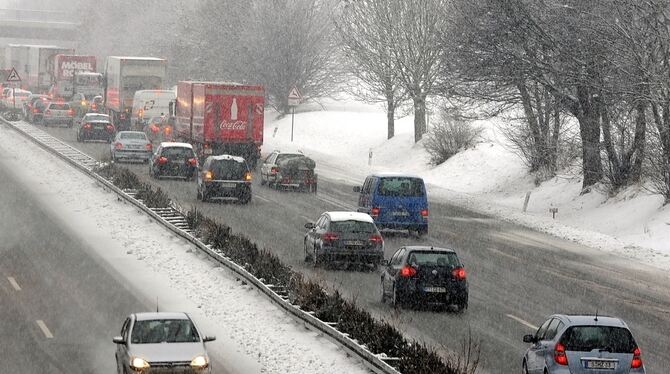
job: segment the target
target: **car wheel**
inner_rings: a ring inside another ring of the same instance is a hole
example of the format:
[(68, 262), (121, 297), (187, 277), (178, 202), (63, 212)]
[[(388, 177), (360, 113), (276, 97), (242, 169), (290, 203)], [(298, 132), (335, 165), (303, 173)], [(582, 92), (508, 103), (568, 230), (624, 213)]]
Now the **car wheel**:
[(197, 189), (197, 199), (198, 201), (202, 201), (202, 195), (200, 189)]
[(393, 287), (392, 298), (392, 304), (394, 308), (398, 308), (402, 306), (402, 299), (400, 295), (398, 293), (394, 283)]
[(460, 313), (464, 312), (468, 307), (468, 298), (466, 294), (465, 296), (461, 296), (457, 298), (456, 304), (456, 310), (459, 314)]
[(386, 294), (384, 288), (384, 283), (383, 278), (380, 283), (380, 291), (381, 295), (380, 300), (381, 298), (381, 303), (384, 304), (388, 301), (387, 300)]
[(526, 361), (524, 359), (522, 366), (522, 374), (529, 374), (528, 372), (527, 365)]
[(317, 192), (317, 183), (313, 183), (311, 186), (311, 193), (312, 191), (315, 195)]
[(308, 251), (307, 246), (307, 241), (305, 238), (304, 245), (304, 252), (305, 256), (304, 261), (307, 262), (313, 261), (312, 260), (313, 258), (311, 253)]
[(312, 263), (314, 268), (321, 266), (322, 262), (322, 260), (320, 256), (319, 256), (315, 247), (313, 251)]
[(265, 185), (267, 181), (263, 178), (263, 174), (261, 173), (260, 183), (261, 185)]

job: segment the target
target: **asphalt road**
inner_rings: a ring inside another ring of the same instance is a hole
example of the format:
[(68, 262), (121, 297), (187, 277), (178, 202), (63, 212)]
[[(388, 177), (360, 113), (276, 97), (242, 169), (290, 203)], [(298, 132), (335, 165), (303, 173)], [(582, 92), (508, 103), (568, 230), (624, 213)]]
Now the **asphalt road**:
[[(318, 217), (323, 211), (352, 209), (357, 200), (350, 184), (320, 176), (318, 195), (271, 190), (255, 181), (253, 201), (248, 205), (200, 203), (196, 199), (195, 183), (172, 180), (153, 180), (148, 177), (148, 166), (143, 164), (126, 165), (145, 180), (164, 189), (173, 199), (186, 208), (196, 206), (206, 215), (217, 218), (280, 256), (284, 261), (300, 271), (350, 296), (374, 314), (391, 322), (408, 335), (450, 352), (460, 352), (469, 334), (480, 344), (482, 372), (511, 373), (520, 371), (521, 357), (527, 346), (520, 340), (553, 313), (597, 313), (621, 317), (629, 324), (641, 348), (648, 373), (667, 373), (670, 365), (670, 276), (666, 273), (567, 241), (498, 220), (443, 202), (430, 200), (430, 234), (422, 240), (402, 235), (385, 237), (387, 259), (400, 246), (408, 244), (423, 244), (455, 248), (466, 266), (470, 287), (470, 307), (462, 314), (417, 310), (395, 311), (391, 306), (381, 304), (379, 290), (380, 272), (345, 269), (314, 269), (304, 262), (302, 243), (305, 223)], [(109, 160), (109, 145), (102, 143), (76, 143), (73, 129), (49, 128), (45, 130), (100, 160)]]
[[(125, 317), (132, 312), (152, 310), (152, 306), (145, 300), (140, 300), (133, 291), (133, 286), (119, 281), (120, 276), (108, 267), (78, 240), (76, 235), (34, 202), (28, 188), (16, 182), (12, 173), (21, 172), (20, 168), (10, 172), (0, 162), (0, 336), (2, 340), (0, 352), (1, 373), (116, 373), (114, 357), (115, 346), (110, 339), (118, 334)], [(213, 364), (222, 372), (219, 358), (213, 356)], [(0, 150), (0, 157), (9, 157)]]

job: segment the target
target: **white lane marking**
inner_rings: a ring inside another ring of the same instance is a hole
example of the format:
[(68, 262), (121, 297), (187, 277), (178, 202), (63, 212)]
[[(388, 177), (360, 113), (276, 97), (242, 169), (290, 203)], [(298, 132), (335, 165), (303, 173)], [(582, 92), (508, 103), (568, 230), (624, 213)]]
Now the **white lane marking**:
[(46, 338), (50, 339), (54, 337), (46, 325), (42, 320), (37, 320), (36, 322), (44, 334)]
[(266, 202), (271, 202), (271, 200), (261, 196), (257, 194), (253, 197), (257, 197), (256, 198)]
[(11, 277), (7, 277), (7, 278), (9, 282), (16, 291), (21, 291), (21, 288), (15, 279), (16, 278)]
[(528, 327), (533, 330), (538, 330), (538, 327), (520, 318), (510, 314), (506, 314), (507, 317), (512, 319)]

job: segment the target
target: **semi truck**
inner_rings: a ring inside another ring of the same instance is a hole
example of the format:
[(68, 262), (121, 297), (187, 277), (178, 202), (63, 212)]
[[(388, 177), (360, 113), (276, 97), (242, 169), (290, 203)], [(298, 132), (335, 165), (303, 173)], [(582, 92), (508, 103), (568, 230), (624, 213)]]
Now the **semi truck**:
[(103, 96), (103, 81), (101, 73), (96, 72), (96, 57), (89, 55), (65, 55), (61, 54), (55, 56), (52, 75), (54, 79), (53, 85), (50, 91), (52, 97), (69, 100), (73, 95), (78, 93), (82, 94), (89, 100), (96, 96)]
[(131, 114), (135, 92), (139, 90), (157, 90), (162, 89), (166, 77), (167, 63), (165, 59), (150, 57), (133, 57), (109, 56), (106, 61), (105, 70), (105, 107), (117, 129), (125, 130), (130, 128)]
[(53, 73), (54, 72), (55, 56), (61, 54), (74, 54), (74, 49), (51, 45), (9, 44), (5, 49), (5, 68), (15, 68), (22, 79), (21, 84), (21, 88), (27, 89), (35, 93), (47, 93), (51, 87), (55, 80)]
[(180, 81), (177, 86), (177, 99), (172, 112), (175, 116), (175, 136), (180, 140), (192, 144), (199, 157), (226, 154), (243, 157), (254, 167), (260, 157), (260, 149), (263, 142), (264, 114), (264, 104), (265, 94), (263, 86), (221, 82)]

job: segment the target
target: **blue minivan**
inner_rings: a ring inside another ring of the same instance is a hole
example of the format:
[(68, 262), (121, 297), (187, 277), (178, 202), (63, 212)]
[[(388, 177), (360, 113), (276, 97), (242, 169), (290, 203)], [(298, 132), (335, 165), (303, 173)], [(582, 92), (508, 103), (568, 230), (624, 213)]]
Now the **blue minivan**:
[(369, 214), (379, 229), (407, 230), (411, 232), (415, 232), (420, 236), (427, 234), (428, 230), (428, 217), (429, 213), (426, 189), (423, 179), (414, 175), (395, 173), (377, 173), (368, 176), (362, 187), (358, 186), (354, 187), (354, 192), (360, 192), (357, 211)]

